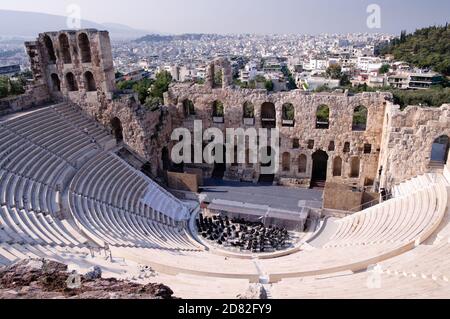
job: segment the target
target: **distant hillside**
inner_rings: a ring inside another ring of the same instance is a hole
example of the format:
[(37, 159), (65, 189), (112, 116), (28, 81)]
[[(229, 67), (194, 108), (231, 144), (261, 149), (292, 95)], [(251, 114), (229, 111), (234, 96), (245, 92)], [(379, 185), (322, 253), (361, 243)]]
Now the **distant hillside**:
[(402, 32), (401, 36), (395, 39), (388, 45), (381, 49), (380, 53), (383, 54), (389, 53), (394, 55), (396, 60), (402, 60), (422, 68), (431, 68), (435, 71), (450, 76), (450, 26), (446, 25), (447, 26), (435, 27), (430, 27), (418, 30), (412, 34), (406, 34), (406, 32)]
[[(0, 38), (1, 36), (12, 38), (16, 37), (33, 38), (39, 33), (47, 31), (55, 31), (68, 29), (66, 24), (67, 18), (63, 16), (54, 15), (30, 12), (13, 11), (5, 10), (0, 10)], [(127, 26), (115, 23), (101, 24), (92, 21), (82, 20), (81, 24), (82, 28), (93, 28), (101, 30), (106, 30), (110, 32), (111, 38), (118, 40), (125, 39), (135, 39), (149, 33), (148, 31), (136, 30)]]
[(200, 40), (204, 38), (217, 37), (223, 37), (219, 35), (205, 34), (193, 34), (171, 35), (164, 35), (154, 34), (150, 34), (145, 36), (144, 36), (135, 40), (135, 42), (141, 43), (142, 42), (160, 42), (181, 41), (191, 41)]

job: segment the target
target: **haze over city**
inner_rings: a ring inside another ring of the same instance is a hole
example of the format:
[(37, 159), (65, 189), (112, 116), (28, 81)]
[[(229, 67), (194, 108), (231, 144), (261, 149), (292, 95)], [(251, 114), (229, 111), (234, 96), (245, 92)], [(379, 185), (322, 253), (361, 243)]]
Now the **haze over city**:
[[(345, 1), (327, 0), (308, 1), (304, 0), (249, 0), (245, 1), (235, 0), (222, 1), (212, 0), (169, 0), (165, 1), (149, 0), (114, 1), (102, 0), (93, 1), (85, 0), (66, 0), (60, 1), (48, 0), (36, 1), (30, 0), (12, 1), (0, 0), (0, 10), (14, 10), (45, 13), (60, 15), (66, 15), (67, 7), (72, 4), (80, 5), (82, 19), (103, 23), (120, 23), (135, 28), (155, 32), (176, 34), (187, 33), (217, 33), (221, 34), (252, 33), (262, 34), (289, 33), (315, 34), (322, 33), (373, 32), (398, 33), (404, 29), (411, 31), (420, 27), (438, 24), (444, 24), (450, 10), (450, 2), (438, 0), (423, 1), (417, 0), (408, 1), (408, 14), (404, 14), (405, 2), (398, 0), (349, 0)], [(381, 9), (381, 28), (369, 29), (366, 22), (369, 15), (366, 8), (371, 4), (378, 4)]]

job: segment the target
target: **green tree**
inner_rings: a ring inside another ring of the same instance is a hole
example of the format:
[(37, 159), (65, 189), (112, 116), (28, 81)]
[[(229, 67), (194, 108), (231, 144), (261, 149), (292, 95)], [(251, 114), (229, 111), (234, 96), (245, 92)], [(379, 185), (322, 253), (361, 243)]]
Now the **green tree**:
[(141, 104), (145, 104), (146, 99), (150, 96), (150, 89), (153, 83), (153, 81), (149, 79), (143, 79), (133, 85), (133, 91), (137, 93), (138, 94), (138, 98)]
[(154, 111), (160, 108), (160, 107), (163, 103), (163, 101), (161, 98), (157, 97), (150, 96), (146, 98), (144, 106), (150, 110), (150, 111)]
[(332, 64), (327, 68), (326, 72), (327, 76), (332, 79), (340, 79), (342, 76), (342, 69), (340, 65), (336, 64)]
[(9, 89), (10, 87), (9, 94), (12, 95), (20, 95), (25, 93), (24, 83), (19, 79), (20, 80), (10, 80), (9, 83)]
[(346, 87), (351, 85), (350, 77), (346, 74), (342, 74), (341, 78), (340, 79), (340, 84), (338, 84), (342, 87)]
[(222, 102), (220, 101), (214, 101), (213, 106), (213, 116), (216, 117), (223, 117), (224, 115), (224, 106)]
[(379, 72), (381, 74), (385, 74), (389, 72), (390, 68), (391, 67), (387, 64), (384, 64), (380, 67)]
[(169, 85), (170, 85), (172, 81), (172, 77), (170, 73), (166, 71), (162, 71), (156, 75), (156, 78), (150, 92), (151, 96), (156, 97), (163, 99), (163, 94), (168, 91)]
[(285, 66), (283, 66), (282, 69), (282, 71), (284, 75), (287, 79), (287, 89), (290, 90), (294, 90), (298, 89), (297, 85), (294, 78), (293, 78), (292, 74), (289, 69)]
[(0, 99), (3, 98), (7, 97), (9, 92), (9, 86), (8, 79), (5, 77), (0, 77)]
[(320, 122), (328, 123), (329, 121), (330, 111), (328, 106), (326, 105), (320, 105), (317, 111), (316, 117), (317, 115), (317, 121)]
[(405, 61), (421, 68), (431, 68), (435, 71), (450, 77), (450, 28), (447, 26), (438, 27), (434, 26), (417, 30), (412, 34), (407, 34), (404, 30), (399, 38), (394, 38), (391, 42), (380, 49), (380, 54), (390, 54), (394, 55), (395, 59)]
[(120, 90), (129, 90), (133, 89), (133, 86), (137, 83), (134, 81), (119, 81), (121, 82), (117, 83), (117, 88)]
[(217, 87), (222, 87), (223, 77), (223, 71), (221, 70), (219, 70), (215, 72), (214, 77), (214, 86)]
[(265, 83), (265, 87), (267, 91), (272, 92), (274, 89), (274, 84), (272, 80), (266, 80)]

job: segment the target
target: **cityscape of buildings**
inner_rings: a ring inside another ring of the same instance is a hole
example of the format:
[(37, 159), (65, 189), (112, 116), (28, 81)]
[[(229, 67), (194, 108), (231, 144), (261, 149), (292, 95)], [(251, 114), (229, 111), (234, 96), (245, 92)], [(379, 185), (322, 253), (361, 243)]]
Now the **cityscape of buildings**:
[[(194, 34), (170, 36), (151, 35), (131, 41), (113, 41), (113, 55), (115, 68), (118, 72), (118, 81), (125, 80), (137, 81), (143, 78), (154, 78), (158, 72), (165, 70), (171, 74), (174, 82), (205, 81), (207, 64), (216, 57), (225, 57), (231, 61), (235, 83), (244, 87), (255, 88), (264, 88), (267, 81), (272, 82), (272, 91), (286, 91), (296, 88), (307, 91), (312, 91), (324, 88), (333, 89), (344, 85), (366, 85), (370, 87), (384, 87), (389, 86), (399, 89), (423, 89), (439, 83), (443, 79), (440, 75), (428, 70), (417, 69), (402, 61), (395, 61), (392, 56), (378, 56), (377, 47), (393, 39), (394, 35), (367, 33), (349, 34), (293, 35), (228, 35)], [(14, 41), (5, 41), (0, 43), (0, 75), (10, 75), (19, 66), (23, 71), (30, 67), (24, 48)], [(333, 65), (338, 66), (339, 74), (327, 75), (327, 70)]]

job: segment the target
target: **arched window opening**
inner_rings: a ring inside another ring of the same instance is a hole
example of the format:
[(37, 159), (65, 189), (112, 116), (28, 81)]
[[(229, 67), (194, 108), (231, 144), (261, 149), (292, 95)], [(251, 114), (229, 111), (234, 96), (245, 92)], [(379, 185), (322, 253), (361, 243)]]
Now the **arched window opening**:
[(366, 107), (362, 106), (359, 106), (354, 109), (353, 121), (352, 128), (353, 131), (365, 131), (367, 127), (367, 123), (368, 111)]
[(89, 71), (88, 71), (84, 74), (85, 84), (86, 90), (90, 92), (95, 91), (97, 91), (96, 83), (93, 74)]
[(224, 123), (224, 106), (222, 102), (220, 101), (214, 101), (213, 104), (213, 119), (214, 123)]
[(55, 64), (56, 60), (56, 57), (52, 40), (50, 38), (48, 35), (45, 35), (44, 38), (44, 42), (47, 52), (50, 64)]
[(162, 155), (161, 155), (163, 170), (166, 171), (170, 170), (171, 166), (170, 156), (169, 155), (169, 151), (167, 147), (164, 147), (162, 150)]
[(261, 115), (262, 127), (265, 128), (271, 129), (272, 128), (276, 128), (276, 111), (274, 103), (266, 102), (262, 104), (261, 111)]
[(345, 153), (349, 153), (350, 151), (350, 142), (345, 142), (343, 152)]
[(438, 137), (434, 142), (433, 142), (431, 154), (431, 162), (439, 165), (446, 164), (448, 160), (449, 148), (450, 146), (449, 141), (449, 137), (445, 135)]
[(187, 99), (183, 101), (183, 110), (185, 117), (195, 116), (195, 108), (194, 104), (191, 100)]
[(302, 154), (299, 156), (298, 165), (298, 169), (299, 173), (303, 174), (307, 172), (307, 159), (306, 155)]
[(245, 152), (245, 161), (246, 167), (250, 168), (254, 166), (252, 165), (255, 164), (250, 162), (252, 162), (251, 160), (251, 156), (250, 149), (247, 148)]
[(263, 183), (264, 184), (268, 183), (272, 184), (274, 181), (275, 176), (275, 172), (277, 169), (274, 164), (275, 160), (275, 156), (279, 156), (279, 155), (272, 147), (268, 146), (266, 150), (260, 149), (261, 153), (259, 157), (260, 161), (261, 169), (261, 173), (259, 177), (259, 183)]
[(243, 104), (243, 116), (244, 124), (247, 125), (254, 125), (255, 123), (254, 117), (255, 117), (254, 105), (250, 102), (248, 101)]
[(342, 176), (342, 159), (340, 157), (336, 157), (333, 162), (333, 175), (334, 177), (338, 177)]
[(328, 106), (326, 105), (320, 105), (317, 110), (316, 115), (316, 129), (329, 129), (329, 124), (330, 110)]
[(227, 162), (226, 164), (227, 154), (227, 150), (225, 145), (222, 145), (222, 152), (221, 154), (217, 153), (217, 155), (214, 151), (214, 167), (212, 177), (216, 179), (223, 179), (227, 168)]
[(285, 152), (282, 157), (282, 168), (283, 172), (290, 172), (291, 168), (291, 157), (290, 153), (286, 152)]
[(351, 160), (351, 168), (350, 177), (353, 178), (359, 178), (360, 174), (360, 161), (359, 157), (353, 157)]
[(52, 75), (51, 73), (52, 87), (53, 91), (59, 92), (60, 90), (61, 92), (61, 83), (58, 75), (53, 73)]
[(212, 71), (214, 76), (213, 79), (213, 88), (221, 88), (223, 85), (224, 72), (223, 68), (215, 64)]
[(81, 61), (83, 63), (91, 63), (91, 53), (90, 42), (88, 37), (87, 34), (83, 33), (81, 33), (78, 37), (78, 44), (80, 49)]
[(70, 46), (68, 38), (66, 34), (61, 34), (59, 37), (59, 42), (61, 50), (62, 58), (64, 64), (71, 64), (72, 62), (72, 60), (70, 50)]
[(66, 82), (68, 91), (78, 91), (78, 85), (75, 77), (73, 73), (70, 72), (66, 74)]
[(112, 133), (116, 139), (117, 142), (119, 142), (123, 141), (123, 131), (121, 121), (116, 117), (111, 120)]
[(334, 141), (330, 141), (329, 145), (328, 150), (331, 152), (335, 151), (335, 143)]
[(328, 161), (329, 157), (327, 153), (321, 150), (318, 150), (312, 155), (313, 163), (311, 186), (312, 187), (324, 188), (327, 179)]
[(282, 122), (283, 126), (289, 127), (293, 127), (295, 124), (295, 109), (292, 103), (284, 103), (282, 107)]

